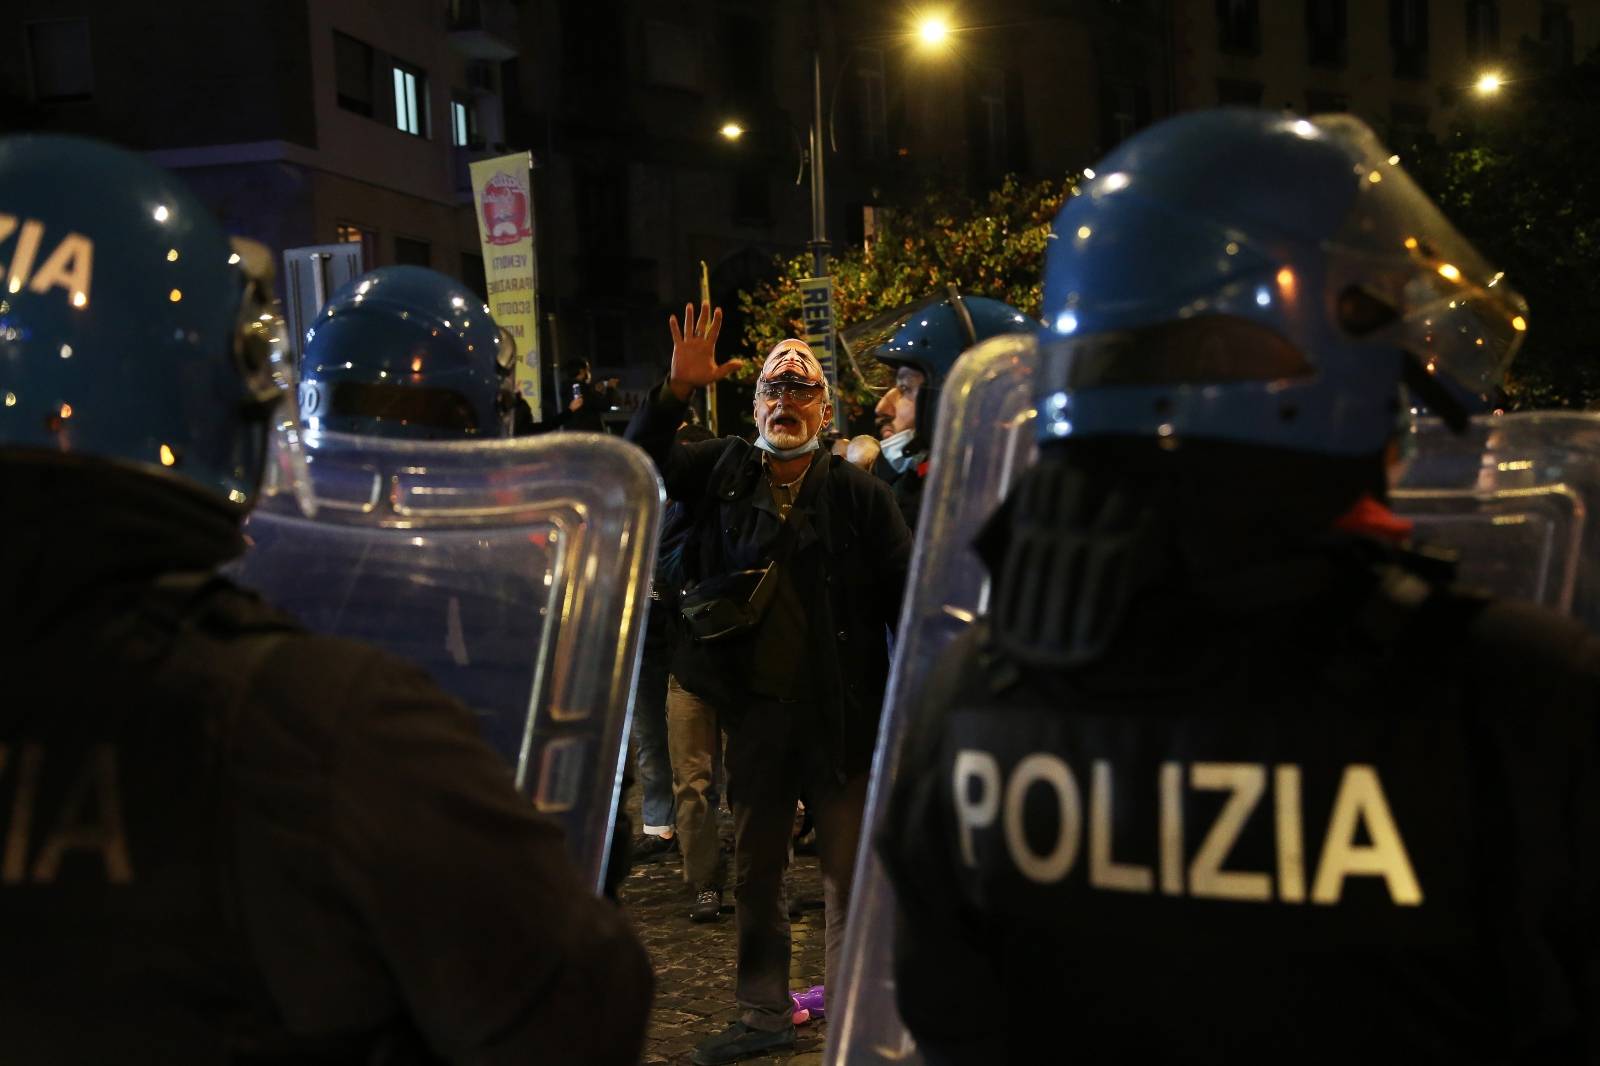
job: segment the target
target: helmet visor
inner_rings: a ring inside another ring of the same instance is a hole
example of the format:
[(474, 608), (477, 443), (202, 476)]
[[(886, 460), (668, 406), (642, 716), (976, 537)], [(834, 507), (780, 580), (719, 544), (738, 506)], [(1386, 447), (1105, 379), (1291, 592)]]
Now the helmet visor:
[(504, 373), (510, 373), (514, 370), (517, 354), (517, 348), (515, 338), (509, 329), (502, 325), (497, 327), (497, 338), (495, 352), (495, 358), (496, 366)]
[(1366, 127), (1343, 116), (1326, 116), (1312, 121), (1322, 132), (1359, 150), (1359, 193), (1342, 229), (1328, 245), (1330, 267), (1359, 288), (1361, 296), (1386, 309), (1385, 314), (1346, 328), (1372, 343), (1392, 344), (1414, 354), (1429, 373), (1444, 375), (1469, 392), (1485, 397), (1499, 386), (1527, 330), (1527, 304), (1448, 221)]
[(460, 393), (444, 388), (408, 385), (402, 386), (341, 380), (333, 385), (323, 421), (342, 431), (353, 431), (372, 422), (385, 422), (460, 433), (474, 433), (478, 429), (476, 416), (471, 406)]
[(933, 309), (952, 299), (948, 292), (941, 291), (915, 302), (880, 314), (867, 322), (855, 325), (840, 332), (839, 337), (848, 355), (853, 359), (868, 358), (882, 362), (899, 362), (904, 360), (905, 354), (885, 349), (905, 325), (927, 315)]

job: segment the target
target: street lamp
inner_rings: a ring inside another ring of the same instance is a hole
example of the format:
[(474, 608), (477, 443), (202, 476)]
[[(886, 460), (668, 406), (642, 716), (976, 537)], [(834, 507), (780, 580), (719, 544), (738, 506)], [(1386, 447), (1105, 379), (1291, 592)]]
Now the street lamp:
[(1474, 85), (1474, 89), (1479, 95), (1488, 96), (1496, 94), (1500, 91), (1504, 83), (1502, 75), (1497, 71), (1489, 70), (1480, 74)]
[(928, 49), (944, 47), (949, 41), (951, 30), (948, 22), (944, 16), (939, 14), (926, 14), (918, 19), (916, 26), (916, 36), (921, 45)]
[[(834, 355), (831, 283), (828, 264), (829, 243), (826, 232), (825, 179), (825, 120), (820, 43), (812, 48), (812, 118), (807, 149), (802, 153), (810, 174), (812, 226), (812, 237), (808, 244), (812, 259), (812, 281), (821, 282), (819, 295), (827, 297), (814, 306), (808, 302), (807, 313), (809, 320), (814, 310), (822, 313), (815, 319), (817, 332), (826, 334), (826, 356), (823, 361), (832, 386), (837, 387), (838, 377)], [(913, 29), (914, 35), (925, 47), (932, 48), (946, 44), (951, 34), (949, 23), (942, 15), (928, 14), (918, 20)], [(723, 124), (718, 133), (728, 141), (735, 142), (746, 132), (742, 125), (730, 120)], [(835, 430), (843, 433), (845, 426), (844, 403), (835, 404)], [(846, 68), (842, 64), (838, 73), (840, 80)], [(837, 95), (838, 83), (836, 79), (833, 96)]]

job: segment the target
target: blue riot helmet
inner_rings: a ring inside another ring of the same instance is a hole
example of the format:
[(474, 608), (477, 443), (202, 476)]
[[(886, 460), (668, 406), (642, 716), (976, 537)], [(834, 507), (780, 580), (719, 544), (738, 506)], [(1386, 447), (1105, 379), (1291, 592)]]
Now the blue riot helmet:
[(940, 389), (956, 359), (967, 349), (991, 337), (1006, 333), (1036, 331), (1038, 323), (1004, 302), (982, 296), (963, 296), (954, 284), (947, 284), (944, 289), (916, 302), (881, 314), (870, 321), (843, 330), (839, 336), (849, 357), (858, 364), (863, 357), (870, 357), (893, 368), (908, 367), (920, 371), (924, 378), (915, 402), (917, 433), (924, 451), (931, 440)]
[[(88, 140), (54, 136), (17, 136), (0, 143), (0, 270), (0, 448), (7, 461), (105, 461), (200, 492), (241, 514), (254, 502), (264, 476), (274, 415), (288, 394), (281, 331), (270, 291), (270, 258), (251, 253), (247, 264), (203, 206), (176, 177), (132, 153)], [(246, 269), (266, 258), (267, 273)]]
[(347, 284), (332, 296), (307, 332), (300, 377), (300, 417), (308, 430), (425, 439), (508, 437), (515, 403), (515, 342), (509, 333), (496, 325), (487, 306), (460, 283), (434, 271), (416, 266), (393, 266), (374, 270)]
[(1259, 110), (1225, 109), (1176, 116), (1136, 134), (1096, 165), (1097, 176), (1058, 213), (1047, 250), (1043, 297), (1045, 325), (1039, 425), (1042, 442), (1110, 436), (1210, 439), (1333, 456), (1376, 455), (1396, 431), (1402, 386), (1457, 426), (1498, 385), (1527, 328), (1525, 303), (1448, 222), (1362, 122), (1344, 115), (1307, 119)]

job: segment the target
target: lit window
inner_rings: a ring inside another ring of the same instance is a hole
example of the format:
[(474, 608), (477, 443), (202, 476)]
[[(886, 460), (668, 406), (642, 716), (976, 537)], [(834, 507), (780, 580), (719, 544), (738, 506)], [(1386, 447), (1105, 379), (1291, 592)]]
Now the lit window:
[(394, 114), (396, 129), (417, 136), (426, 136), (426, 77), (419, 71), (396, 62), (391, 67), (394, 98)]
[(457, 147), (465, 147), (469, 142), (467, 126), (467, 107), (462, 101), (453, 101), (451, 109), (452, 121), (452, 144)]
[(342, 222), (336, 225), (336, 239), (342, 243), (359, 243), (362, 248), (362, 269), (371, 269), (377, 266), (377, 232), (352, 223)]

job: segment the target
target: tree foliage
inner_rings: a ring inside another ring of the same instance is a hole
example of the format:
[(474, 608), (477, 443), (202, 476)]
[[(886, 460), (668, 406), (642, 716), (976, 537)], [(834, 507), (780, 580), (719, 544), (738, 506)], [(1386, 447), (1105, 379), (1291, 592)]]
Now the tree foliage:
[(1463, 101), (1456, 124), (1441, 141), (1424, 140), (1415, 146), (1406, 166), (1452, 221), (1529, 302), (1529, 333), (1509, 375), (1508, 397), (1515, 408), (1600, 405), (1600, 138), (1595, 135), (1594, 116), (1600, 113), (1600, 52), (1574, 66), (1559, 66), (1528, 45), (1516, 76), (1499, 97)]
[[(831, 262), (835, 322), (840, 329), (924, 297), (953, 281), (963, 294), (998, 298), (1029, 314), (1038, 316), (1043, 257), (1051, 222), (1078, 179), (1029, 183), (1012, 176), (977, 201), (957, 194), (933, 192), (911, 206), (891, 211), (877, 238), (867, 246), (851, 248)], [(809, 253), (780, 261), (778, 277), (740, 295), (740, 307), (747, 320), (744, 341), (751, 351), (762, 352), (778, 339), (803, 333), (799, 281), (812, 273)], [(841, 390), (858, 404), (868, 399), (864, 383), (881, 388), (890, 376), (881, 364), (860, 368), (869, 380), (862, 383), (847, 362), (841, 366)], [(747, 376), (759, 369), (747, 364)]]

